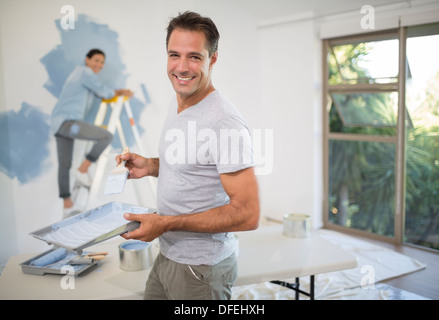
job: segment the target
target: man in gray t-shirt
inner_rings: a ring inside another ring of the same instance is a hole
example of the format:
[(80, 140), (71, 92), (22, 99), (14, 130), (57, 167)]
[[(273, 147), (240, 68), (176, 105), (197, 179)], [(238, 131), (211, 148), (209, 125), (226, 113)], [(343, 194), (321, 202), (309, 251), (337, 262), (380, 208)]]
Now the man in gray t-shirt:
[(259, 221), (259, 202), (257, 181), (255, 176), (250, 133), (245, 121), (234, 106), (211, 84), (211, 73), (218, 56), (217, 50), (219, 34), (213, 22), (209, 19), (192, 12), (185, 12), (170, 21), (166, 42), (168, 58), (168, 75), (176, 94), (170, 106), (160, 139), (159, 158), (147, 158), (131, 153), (117, 157), (117, 162), (124, 160), (130, 170), (129, 178), (140, 178), (146, 176), (158, 176), (157, 205), (157, 214), (142, 215), (126, 214), (126, 219), (142, 222), (138, 229), (122, 236), (127, 239), (138, 239), (148, 242), (159, 237), (160, 251), (146, 284), (145, 299), (230, 299), (231, 287), (237, 276), (237, 265), (233, 232), (256, 229)]

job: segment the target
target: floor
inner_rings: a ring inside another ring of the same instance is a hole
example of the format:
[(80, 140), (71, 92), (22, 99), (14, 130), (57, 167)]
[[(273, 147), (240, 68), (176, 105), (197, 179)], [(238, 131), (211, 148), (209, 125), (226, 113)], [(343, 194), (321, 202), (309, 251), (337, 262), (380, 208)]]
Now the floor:
[(361, 237), (362, 240), (369, 241), (396, 251), (426, 264), (426, 268), (409, 274), (383, 281), (382, 282), (397, 288), (411, 292), (433, 300), (439, 300), (439, 252), (435, 252), (404, 245), (396, 245)]

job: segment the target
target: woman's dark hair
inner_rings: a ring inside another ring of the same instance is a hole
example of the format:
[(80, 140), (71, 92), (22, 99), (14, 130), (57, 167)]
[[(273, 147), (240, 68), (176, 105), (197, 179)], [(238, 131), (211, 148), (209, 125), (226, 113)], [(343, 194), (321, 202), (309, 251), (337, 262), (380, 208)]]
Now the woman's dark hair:
[(211, 19), (207, 17), (204, 17), (199, 14), (194, 12), (187, 11), (183, 13), (179, 13), (179, 15), (171, 20), (167, 28), (166, 48), (168, 45), (169, 39), (173, 30), (177, 28), (193, 31), (202, 31), (206, 38), (207, 44), (207, 48), (209, 52), (210, 58), (218, 49), (218, 44), (220, 36), (218, 31), (215, 25)]
[(96, 54), (100, 54), (104, 56), (105, 58), (105, 56), (104, 52), (99, 49), (91, 49), (87, 54), (86, 56), (90, 59), (91, 58)]

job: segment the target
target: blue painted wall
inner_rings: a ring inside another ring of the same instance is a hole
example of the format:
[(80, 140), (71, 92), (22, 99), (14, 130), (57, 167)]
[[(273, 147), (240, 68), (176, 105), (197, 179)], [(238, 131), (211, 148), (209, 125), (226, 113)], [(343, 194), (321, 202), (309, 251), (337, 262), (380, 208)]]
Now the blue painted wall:
[[(62, 29), (59, 19), (55, 20), (53, 27), (57, 28), (62, 42), (40, 59), (47, 73), (48, 79), (42, 86), (55, 97), (58, 98), (66, 79), (76, 66), (84, 63), (86, 53), (93, 48), (98, 48), (104, 51), (106, 55), (106, 62), (104, 67), (98, 75), (104, 83), (113, 88), (125, 88), (128, 75), (120, 53), (120, 46), (118, 40), (118, 34), (107, 25), (94, 22), (93, 19), (84, 14), (79, 14), (74, 29)], [(20, 183), (25, 183), (43, 174), (52, 164), (48, 163), (49, 155), (48, 145), (50, 138), (49, 124), (50, 115), (43, 112), (40, 108), (24, 101), (19, 111), (9, 111), (0, 113), (0, 153), (0, 170), (12, 179), (17, 178)], [(128, 146), (133, 146), (135, 142), (127, 114), (124, 110), (121, 116), (121, 120)], [(147, 104), (134, 97), (129, 101), (135, 119), (139, 119), (141, 113)], [(100, 104), (100, 99), (96, 98), (86, 120), (93, 122)], [(117, 132), (113, 141), (113, 148), (122, 148)], [(144, 130), (136, 122), (140, 135)], [(142, 87), (143, 94), (147, 95), (144, 83)], [(150, 99), (146, 95), (144, 99)]]

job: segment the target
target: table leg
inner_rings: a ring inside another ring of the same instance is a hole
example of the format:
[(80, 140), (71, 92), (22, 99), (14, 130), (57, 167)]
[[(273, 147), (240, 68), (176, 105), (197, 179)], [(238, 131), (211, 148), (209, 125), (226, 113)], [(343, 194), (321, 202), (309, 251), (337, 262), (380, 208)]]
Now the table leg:
[(271, 281), (271, 284), (272, 283), (286, 287), (295, 291), (295, 299), (299, 301), (299, 295), (300, 293), (310, 297), (310, 301), (315, 299), (315, 276), (311, 274), (310, 279), (310, 292), (307, 292), (300, 290), (300, 278), (298, 277), (295, 278), (295, 283), (291, 283), (283, 281), (275, 280)]

